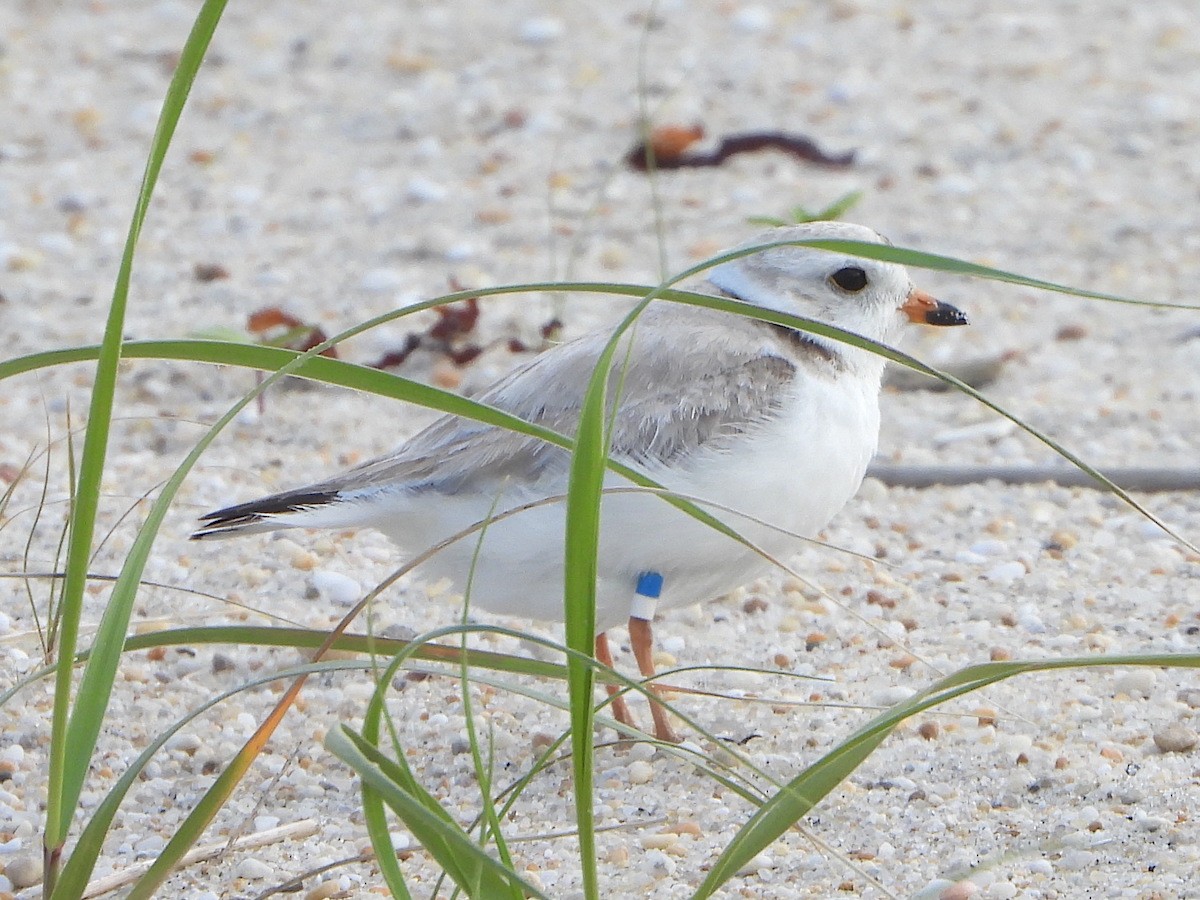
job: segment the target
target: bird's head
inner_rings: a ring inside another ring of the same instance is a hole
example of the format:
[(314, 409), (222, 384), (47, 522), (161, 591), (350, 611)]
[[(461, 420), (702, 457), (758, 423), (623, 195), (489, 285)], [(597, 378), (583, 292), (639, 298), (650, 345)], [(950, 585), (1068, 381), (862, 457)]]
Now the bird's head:
[[(960, 310), (915, 288), (905, 268), (897, 263), (868, 259), (826, 249), (802, 246), (778, 246), (719, 265), (710, 271), (708, 281), (727, 295), (759, 306), (820, 321), (883, 343), (895, 343), (907, 323), (943, 326), (967, 324), (967, 318)], [(822, 221), (776, 228), (760, 234), (743, 244), (742, 248), (791, 241), (853, 241), (889, 245), (888, 241), (870, 228), (845, 222)]]

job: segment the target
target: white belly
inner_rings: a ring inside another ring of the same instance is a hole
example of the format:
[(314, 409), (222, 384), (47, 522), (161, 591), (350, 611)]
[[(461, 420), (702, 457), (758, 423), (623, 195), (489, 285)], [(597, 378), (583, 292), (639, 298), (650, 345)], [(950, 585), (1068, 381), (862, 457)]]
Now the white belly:
[[(876, 445), (878, 430), (877, 394), (868, 384), (855, 393), (820, 379), (801, 378), (778, 419), (719, 453), (697, 454), (681, 469), (658, 468), (647, 473), (666, 488), (719, 504), (777, 527), (773, 529), (711, 506), (704, 509), (771, 555), (786, 559), (798, 542), (780, 530), (808, 537), (820, 530), (857, 490)], [(623, 493), (606, 495), (602, 507), (597, 592), (597, 629), (605, 630), (626, 620), (638, 576), (645, 571), (658, 571), (664, 578), (661, 609), (719, 597), (771, 569), (769, 561), (655, 496)], [(440, 553), (421, 569), (431, 577), (449, 576), (462, 591), (480, 540), (471, 589), (470, 605), (500, 613), (562, 621), (564, 504), (560, 502), (517, 513)], [(489, 515), (537, 498), (512, 486), (493, 508), (494, 497), (447, 497), (435, 506), (427, 501), (399, 516), (396, 511), (377, 526), (412, 554)], [(564, 484), (539, 485), (539, 496), (566, 492)], [(627, 487), (627, 481), (611, 476), (607, 485)]]

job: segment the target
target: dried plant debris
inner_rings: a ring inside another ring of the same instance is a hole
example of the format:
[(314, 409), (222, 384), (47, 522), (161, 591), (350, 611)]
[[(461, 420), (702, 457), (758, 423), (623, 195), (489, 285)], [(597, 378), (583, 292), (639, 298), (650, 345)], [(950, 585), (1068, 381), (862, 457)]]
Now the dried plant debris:
[(196, 262), (193, 267), (193, 276), (197, 281), (204, 282), (209, 282), (227, 279), (230, 277), (227, 269), (219, 263), (212, 263)]
[[(417, 349), (422, 348), (443, 356), (458, 366), (465, 366), (479, 356), (484, 351), (482, 346), (467, 339), (474, 333), (480, 314), (478, 298), (470, 297), (462, 301), (433, 308), (438, 318), (425, 332), (407, 334), (400, 348), (388, 352), (369, 366), (381, 369), (397, 367), (405, 363)], [(451, 288), (457, 292), (464, 288), (452, 279)]]
[[(652, 129), (649, 136), (649, 151), (657, 167), (670, 167), (685, 155), (689, 147), (701, 140), (705, 137), (705, 129), (700, 124), (690, 126), (666, 125)], [(629, 164), (635, 168), (645, 170), (647, 166), (647, 148), (644, 141), (630, 151)]]
[[(306, 322), (276, 306), (261, 309), (251, 314), (247, 321), (247, 329), (260, 344), (305, 352), (327, 340), (327, 334), (318, 326)], [(321, 355), (331, 358), (338, 358), (336, 347), (330, 347), (322, 351)]]
[(471, 334), (477, 325), (480, 312), (477, 298), (473, 297), (459, 303), (434, 308), (439, 320), (428, 330), (428, 337), (449, 343)]
[(539, 329), (541, 340), (537, 345), (531, 346), (517, 338), (508, 338), (507, 345), (510, 352), (515, 353), (541, 352), (549, 348), (549, 346), (560, 341), (563, 328), (563, 324), (561, 320), (555, 317), (544, 323)]
[(543, 352), (555, 344), (561, 342), (564, 324), (558, 317), (552, 317), (538, 327), (539, 340), (532, 343), (527, 342), (518, 337), (510, 337), (498, 340), (491, 345), (504, 344), (509, 352), (515, 354), (531, 353), (535, 354)]
[(414, 351), (421, 345), (422, 337), (418, 334), (410, 333), (405, 338), (404, 342), (400, 348), (386, 353), (376, 361), (368, 364), (372, 368), (383, 369), (397, 367), (403, 364)]
[(640, 141), (626, 154), (624, 161), (632, 169), (640, 171), (719, 166), (736, 154), (772, 149), (780, 150), (806, 162), (833, 167), (845, 167), (853, 164), (855, 156), (854, 150), (836, 154), (827, 153), (813, 140), (803, 135), (773, 131), (734, 133), (722, 139), (713, 151), (689, 152), (689, 148), (706, 135), (701, 125), (688, 126), (665, 125), (654, 129), (647, 140)]
[[(477, 297), (470, 297), (462, 301), (433, 308), (438, 318), (426, 331), (407, 334), (399, 348), (388, 352), (369, 366), (384, 369), (402, 366), (416, 350), (423, 349), (434, 353), (461, 368), (473, 362), (480, 354), (494, 346), (502, 344), (512, 353), (539, 352), (558, 339), (562, 329), (562, 323), (555, 317), (540, 327), (541, 343), (532, 347), (515, 336), (486, 343), (480, 343), (468, 339), (475, 336), (481, 310)], [(451, 278), (450, 287), (457, 292), (464, 290), (461, 284)]]

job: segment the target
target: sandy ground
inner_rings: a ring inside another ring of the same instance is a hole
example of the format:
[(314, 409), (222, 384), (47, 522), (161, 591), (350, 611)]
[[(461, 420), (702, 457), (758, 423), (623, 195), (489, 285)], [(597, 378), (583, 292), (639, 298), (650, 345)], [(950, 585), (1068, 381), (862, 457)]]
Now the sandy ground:
[[(745, 220), (864, 191), (853, 217), (906, 245), (1139, 298), (1193, 303), (1200, 270), (1195, 210), (1200, 182), (1200, 27), (1192, 0), (1059, 2), (960, 0), (747, 4), (457, 3), (231, 4), (185, 114), (141, 243), (127, 328), (130, 337), (173, 337), (243, 326), (250, 311), (275, 304), (332, 332), (459, 283), (469, 287), (563, 277), (647, 282), (686, 266), (752, 233)], [(679, 664), (737, 664), (833, 679), (819, 684), (759, 675), (699, 674), (694, 683), (778, 702), (683, 698), (682, 705), (717, 734), (753, 739), (742, 750), (774, 777), (787, 779), (865, 720), (859, 706), (893, 702), (945, 672), (989, 658), (1196, 650), (1200, 561), (1108, 496), (1080, 489), (986, 485), (911, 491), (868, 482), (826, 536), (892, 564), (872, 566), (826, 550), (806, 550), (793, 564), (838, 603), (780, 574), (727, 599), (665, 616), (657, 631)], [(1159, 751), (1153, 736), (1197, 727), (1200, 680), (1183, 670), (1094, 670), (1014, 680), (902, 729), (815, 815), (728, 886), (722, 896), (785, 898), (850, 894), (934, 896), (963, 877), (956, 897), (1200, 897), (1196, 754)], [(6, 356), (98, 340), (138, 179), (167, 77), (196, 5), (184, 2), (59, 4), (21, 0), (0, 6), (0, 318)], [(282, 619), (323, 627), (345, 612), (338, 600), (383, 577), (399, 560), (379, 535), (301, 535), (198, 546), (185, 541), (197, 512), (311, 479), (395, 444), (430, 419), (427, 412), (328, 390), (279, 390), (225, 433), (187, 483), (160, 537), (146, 577), (207, 596), (145, 588), (135, 627)], [(1197, 314), (1112, 305), (917, 272), (919, 284), (970, 311), (974, 327), (922, 337), (910, 346), (934, 363), (1015, 351), (989, 395), (1100, 465), (1196, 466), (1200, 356)], [(195, 865), (175, 875), (162, 897), (248, 897), (366, 845), (354, 782), (320, 742), (337, 722), (358, 720), (371, 686), (364, 673), (317, 680), (211, 831), (212, 840), (313, 819), (312, 836)], [(604, 896), (686, 897), (751, 809), (674, 757), (598, 750), (601, 845)], [(103, 527), (167, 476), (202, 430), (253, 383), (243, 372), (140, 362), (124, 367)], [(298, 660), (293, 652), (190, 649), (127, 658), (84, 803), (92, 806), (150, 737), (216, 692)], [(153, 856), (277, 695), (263, 688), (242, 694), (186, 728), (132, 792), (96, 871), (104, 875)], [(957, 394), (887, 393), (880, 455), (901, 462), (1016, 463), (1050, 461), (1049, 451)], [(48, 504), (31, 540), (30, 569), (50, 568), (65, 497), (64, 431), (86, 409), (89, 368), (80, 366), (6, 382), (0, 394), (0, 464), (17, 466), (54, 436)], [(640, 96), (659, 122), (702, 123), (711, 136), (770, 128), (808, 133), (832, 150), (857, 149), (854, 167), (828, 171), (769, 151), (650, 180), (619, 165), (636, 136)], [(0, 866), (38, 849), (49, 689), (38, 684), (0, 710)], [(410, 682), (395, 702), (423, 779), (464, 820), (478, 807), (456, 682)], [(539, 838), (572, 820), (561, 766), (534, 782), (510, 823), (523, 869), (553, 897), (573, 897), (579, 884), (572, 840)], [(520, 773), (565, 717), (531, 700), (474, 687), (477, 707), (494, 732), (499, 772)], [(486, 304), (479, 335), (536, 342), (538, 326), (559, 314), (569, 336), (611, 319), (620, 305), (602, 299), (523, 298)], [(26, 588), (0, 580), (0, 676), (6, 685), (38, 664)], [(419, 631), (454, 621), (455, 602), (411, 578), (377, 610), (377, 627)], [(39, 485), (20, 489), (0, 533), (4, 569), (19, 572)], [(368, 863), (307, 880), (303, 889), (372, 896), (382, 883)], [(1179, 492), (1145, 500), (1192, 541), (1200, 539), (1200, 498)], [(428, 318), (383, 327), (345, 347), (346, 358), (371, 361)], [(498, 347), (466, 370), (464, 387), (485, 383), (521, 358)], [(95, 570), (114, 573), (134, 533), (123, 521), (98, 555)], [(402, 373), (445, 377), (446, 363), (418, 352)], [(405, 865), (422, 895), (435, 874), (418, 852)], [(221, 265), (228, 278), (198, 281), (196, 265)], [(87, 621), (98, 620), (106, 591), (98, 586)], [(783, 698), (835, 704), (789, 708)]]

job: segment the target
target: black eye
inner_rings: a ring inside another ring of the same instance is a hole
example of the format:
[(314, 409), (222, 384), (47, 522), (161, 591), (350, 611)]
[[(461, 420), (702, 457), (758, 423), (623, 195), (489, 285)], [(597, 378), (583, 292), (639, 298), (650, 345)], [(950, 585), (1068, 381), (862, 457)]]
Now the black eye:
[(846, 266), (832, 274), (831, 279), (839, 288), (849, 292), (859, 292), (866, 286), (868, 281), (866, 272), (862, 268), (854, 266)]

